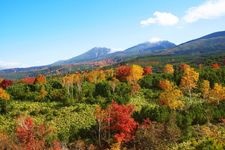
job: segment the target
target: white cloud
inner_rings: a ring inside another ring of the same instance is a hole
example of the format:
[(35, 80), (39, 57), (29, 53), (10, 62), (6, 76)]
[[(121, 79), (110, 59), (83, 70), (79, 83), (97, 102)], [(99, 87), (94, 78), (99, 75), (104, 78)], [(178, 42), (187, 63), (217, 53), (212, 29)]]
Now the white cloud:
[(27, 66), (23, 64), (18, 62), (12, 62), (0, 61), (0, 69), (5, 69), (12, 68), (21, 67), (25, 67)]
[(194, 7), (191, 8), (187, 10), (185, 17), (184, 15), (184, 20), (189, 23), (195, 22), (201, 19), (213, 19), (218, 17), (225, 16), (225, 0), (207, 0), (206, 2), (201, 5)]
[(149, 39), (149, 42), (154, 43), (161, 41), (162, 41), (164, 40), (158, 37), (153, 37)]
[(156, 11), (155, 13), (154, 11), (153, 17), (151, 17), (145, 20), (143, 20), (139, 23), (143, 26), (148, 26), (154, 24), (158, 24), (164, 26), (170, 26), (175, 25), (179, 22), (179, 18), (171, 13), (166, 12), (162, 12)]

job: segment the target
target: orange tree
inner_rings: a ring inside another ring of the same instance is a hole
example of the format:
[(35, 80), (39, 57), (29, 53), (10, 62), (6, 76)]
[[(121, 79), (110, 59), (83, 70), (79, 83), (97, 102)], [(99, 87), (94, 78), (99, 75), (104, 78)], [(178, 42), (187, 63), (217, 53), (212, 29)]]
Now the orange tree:
[(48, 81), (46, 81), (46, 77), (43, 75), (38, 75), (35, 80), (35, 84), (44, 84)]
[(173, 74), (174, 73), (174, 69), (172, 64), (166, 64), (163, 70), (163, 72), (169, 74)]
[(166, 91), (167, 90), (172, 90), (173, 88), (173, 84), (168, 80), (160, 80), (159, 82), (159, 86), (161, 89)]
[(126, 65), (122, 65), (124, 66), (120, 66), (116, 68), (116, 78), (120, 80), (121, 81), (126, 81), (128, 76), (130, 75), (131, 71), (131, 67)]

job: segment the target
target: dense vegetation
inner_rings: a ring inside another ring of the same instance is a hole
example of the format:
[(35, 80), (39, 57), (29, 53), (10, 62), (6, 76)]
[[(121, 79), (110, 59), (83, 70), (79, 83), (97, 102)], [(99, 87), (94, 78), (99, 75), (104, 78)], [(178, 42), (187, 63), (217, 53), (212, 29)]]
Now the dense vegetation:
[(26, 150), (43, 149), (58, 150), (66, 148), (73, 149), (88, 149), (92, 150), (96, 149), (110, 149), (114, 150), (125, 149), (158, 150), (169, 149), (173, 150), (186, 149), (207, 149), (218, 150), (225, 149), (225, 68), (223, 62), (216, 63), (207, 61), (207, 63), (196, 66), (176, 63), (174, 65), (170, 64), (153, 68), (149, 65), (123, 65), (108, 69), (99, 69), (83, 72), (76, 72), (71, 74), (54, 76), (49, 76), (39, 75), (35, 78), (29, 77), (13, 81), (5, 79), (0, 79), (0, 149), (24, 149)]

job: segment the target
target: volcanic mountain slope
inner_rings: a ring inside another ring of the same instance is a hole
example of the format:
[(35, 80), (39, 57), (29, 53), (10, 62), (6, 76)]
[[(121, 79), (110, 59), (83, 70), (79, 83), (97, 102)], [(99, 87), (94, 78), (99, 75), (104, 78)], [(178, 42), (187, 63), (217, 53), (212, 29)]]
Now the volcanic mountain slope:
[(216, 32), (202, 37), (197, 39), (186, 42), (175, 47), (164, 51), (159, 54), (161, 54), (165, 55), (169, 54), (182, 55), (201, 55), (212, 54), (216, 53), (225, 52), (225, 31), (220, 31), (222, 32)]

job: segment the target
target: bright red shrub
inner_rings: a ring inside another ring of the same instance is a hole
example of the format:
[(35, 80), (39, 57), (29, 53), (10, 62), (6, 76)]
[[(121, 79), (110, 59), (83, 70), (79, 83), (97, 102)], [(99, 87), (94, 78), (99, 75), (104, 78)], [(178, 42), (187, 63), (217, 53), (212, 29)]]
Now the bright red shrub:
[(122, 65), (124, 66), (121, 66), (117, 68), (116, 69), (116, 75), (117, 79), (122, 80), (120, 81), (124, 81), (128, 79), (126, 78), (130, 75), (131, 71), (131, 67), (126, 65)]
[(28, 150), (45, 149), (45, 142), (44, 138), (46, 134), (46, 130), (47, 131), (44, 125), (40, 126), (36, 126), (34, 123), (32, 118), (28, 117), (26, 118), (20, 118), (18, 124), (16, 128), (16, 137), (17, 137), (20, 144), (24, 149)]
[(152, 74), (153, 70), (152, 72), (152, 67), (150, 66), (146, 66), (148, 67), (144, 67), (144, 75), (147, 75)]
[(32, 85), (34, 84), (36, 78), (32, 77), (28, 77), (24, 78), (20, 81), (25, 84)]
[(115, 102), (114, 102), (108, 107), (107, 111), (110, 117), (107, 118), (106, 121), (109, 121), (111, 126), (108, 128), (111, 130), (115, 133), (114, 136), (115, 140), (118, 142), (127, 142), (133, 139), (138, 124), (135, 121), (131, 116), (132, 116), (133, 110), (134, 112), (133, 106), (129, 105), (120, 105)]
[(216, 63), (215, 63), (210, 66), (214, 69), (220, 69), (220, 64)]
[(0, 84), (0, 87), (4, 89), (8, 88), (8, 87), (12, 86), (13, 82), (12, 80), (8, 80), (4, 79)]

